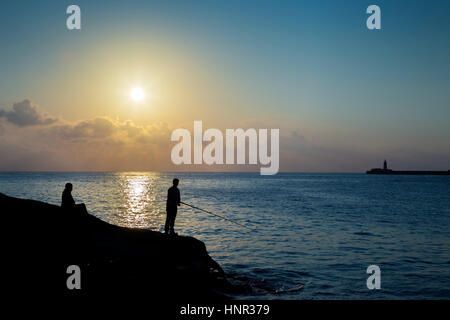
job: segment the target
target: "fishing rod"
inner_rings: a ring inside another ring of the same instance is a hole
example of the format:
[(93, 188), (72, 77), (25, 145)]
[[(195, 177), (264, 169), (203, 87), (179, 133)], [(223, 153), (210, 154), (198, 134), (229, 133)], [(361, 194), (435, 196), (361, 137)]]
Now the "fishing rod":
[(232, 223), (236, 224), (249, 230), (250, 230), (254, 231), (252, 229), (242, 224), (225, 217), (211, 212), (200, 208), (183, 202), (179, 202), (181, 203), (192, 208), (199, 210), (204, 212), (215, 216), (228, 221)]

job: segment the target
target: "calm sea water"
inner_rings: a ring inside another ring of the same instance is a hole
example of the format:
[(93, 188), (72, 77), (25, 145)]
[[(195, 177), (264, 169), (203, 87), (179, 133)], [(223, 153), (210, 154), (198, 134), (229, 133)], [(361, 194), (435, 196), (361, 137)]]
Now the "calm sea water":
[[(58, 204), (65, 183), (71, 181), (74, 186), (73, 194), (76, 201), (86, 203), (89, 212), (108, 222), (119, 225), (161, 231), (165, 218), (165, 200), (167, 189), (175, 175), (181, 179), (180, 188), (183, 201), (235, 220), (250, 227), (251, 231), (187, 207), (181, 207), (176, 222), (176, 229), (180, 234), (193, 236), (205, 242), (210, 255), (221, 264), (234, 282), (249, 285), (249, 292), (236, 298), (251, 299), (412, 299), (450, 298), (450, 176), (379, 176), (359, 174), (279, 174), (275, 176), (261, 176), (255, 173), (0, 173), (0, 192), (16, 197), (27, 198)], [(381, 290), (368, 290), (366, 268), (373, 263), (381, 268)], [(286, 292), (300, 284), (304, 284), (303, 289), (295, 292)]]

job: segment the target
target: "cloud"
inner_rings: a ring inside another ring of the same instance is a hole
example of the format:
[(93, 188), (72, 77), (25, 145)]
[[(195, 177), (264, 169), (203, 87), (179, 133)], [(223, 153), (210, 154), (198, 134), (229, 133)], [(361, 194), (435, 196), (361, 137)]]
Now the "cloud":
[(41, 131), (42, 133), (62, 140), (75, 142), (80, 141), (84, 142), (103, 141), (113, 140), (117, 142), (128, 143), (153, 144), (167, 143), (170, 139), (170, 132), (168, 126), (164, 124), (157, 124), (141, 126), (136, 124), (129, 120), (123, 122), (106, 117), (97, 117), (92, 119), (84, 120), (77, 122), (68, 122), (54, 125), (49, 128)]
[[(259, 171), (259, 166), (229, 166), (225, 165), (209, 166), (175, 166), (170, 158), (172, 147), (176, 144), (169, 139), (174, 128), (164, 123), (159, 123), (140, 125), (129, 120), (123, 121), (106, 117), (98, 117), (76, 121), (57, 120), (31, 104), (28, 99), (15, 104), (12, 112), (0, 111), (0, 170), (97, 171), (202, 171)], [(422, 145), (403, 149), (397, 146), (394, 150), (384, 146), (373, 148), (362, 148), (348, 144), (338, 144), (326, 137), (314, 135), (300, 128), (296, 131), (280, 128), (280, 171), (326, 172), (335, 171), (343, 172), (350, 171), (362, 172), (376, 166), (388, 155), (388, 162), (396, 169), (407, 169), (448, 170), (450, 154), (447, 148), (437, 153), (424, 149)], [(273, 128), (270, 123), (253, 121), (251, 128)], [(247, 128), (247, 125), (236, 124), (235, 128)]]
[(113, 122), (113, 121), (107, 118), (98, 117), (93, 119), (85, 120), (72, 124), (72, 123), (61, 125), (53, 126), (51, 130), (55, 135), (63, 139), (71, 140), (75, 140), (93, 138), (102, 139), (110, 136), (117, 130), (117, 126)]
[(0, 170), (28, 170), (123, 171), (130, 170), (135, 171), (150, 170), (165, 171), (173, 169), (170, 159), (170, 130), (167, 124), (162, 123), (139, 125), (129, 120), (123, 121), (106, 117), (98, 117), (76, 121), (66, 121), (47, 114), (35, 106), (28, 99), (14, 104), (12, 111), (0, 111), (0, 150), (2, 150), (0, 160)]
[(42, 111), (29, 100), (25, 99), (24, 101), (13, 103), (13, 110), (11, 111), (0, 110), (0, 117), (4, 118), (11, 123), (21, 127), (37, 125), (49, 125), (54, 123), (59, 119), (55, 118), (52, 118)]

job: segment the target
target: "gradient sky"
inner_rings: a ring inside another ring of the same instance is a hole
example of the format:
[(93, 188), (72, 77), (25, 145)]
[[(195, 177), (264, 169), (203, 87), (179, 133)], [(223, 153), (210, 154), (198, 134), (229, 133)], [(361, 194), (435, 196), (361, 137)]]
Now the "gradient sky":
[[(198, 170), (193, 167), (175, 167), (170, 162), (170, 132), (181, 126), (192, 130), (194, 120), (203, 120), (204, 128), (280, 128), (280, 170), (287, 171), (357, 172), (381, 165), (385, 157), (393, 169), (450, 170), (450, 1), (262, 1), (46, 1), (2, 1), (0, 7), (0, 170)], [(372, 4), (380, 5), (382, 13), (382, 31), (369, 31), (366, 27), (366, 7)], [(74, 32), (66, 29), (66, 7), (74, 3), (81, 7), (82, 29)], [(143, 103), (130, 102), (129, 91), (134, 86), (142, 86), (148, 95)], [(217, 166), (200, 169), (221, 171), (237, 169)]]

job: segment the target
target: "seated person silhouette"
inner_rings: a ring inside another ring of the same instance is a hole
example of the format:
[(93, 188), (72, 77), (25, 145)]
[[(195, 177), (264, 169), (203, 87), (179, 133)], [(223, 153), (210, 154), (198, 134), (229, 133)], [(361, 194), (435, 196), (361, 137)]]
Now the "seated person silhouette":
[(64, 210), (83, 213), (87, 213), (86, 207), (84, 203), (80, 204), (75, 204), (75, 202), (73, 198), (71, 193), (74, 186), (70, 183), (66, 183), (65, 188), (62, 194), (62, 198), (61, 207)]

